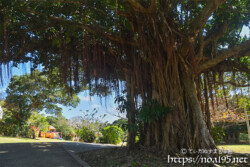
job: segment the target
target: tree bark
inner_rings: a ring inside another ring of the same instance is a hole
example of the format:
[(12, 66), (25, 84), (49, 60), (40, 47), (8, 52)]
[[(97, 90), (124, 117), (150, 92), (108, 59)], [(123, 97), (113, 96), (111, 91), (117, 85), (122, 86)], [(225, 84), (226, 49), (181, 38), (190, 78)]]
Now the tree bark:
[(134, 94), (133, 79), (133, 75), (131, 75), (128, 73), (125, 74), (126, 80), (127, 98), (128, 104), (127, 109), (128, 127), (128, 147), (131, 151), (132, 150), (135, 148), (135, 139), (136, 135), (135, 122), (135, 111)]
[(196, 119), (199, 129), (199, 135), (200, 133), (202, 143), (201, 143), (203, 148), (216, 148), (216, 146), (213, 139), (210, 134), (205, 122), (203, 118), (202, 111), (199, 102), (195, 93), (194, 78), (193, 74), (192, 73), (184, 72), (182, 73), (182, 77), (184, 84), (184, 88), (189, 98), (189, 102), (191, 106), (191, 108), (195, 114)]
[(250, 142), (250, 129), (249, 125), (248, 114), (246, 108), (244, 108), (245, 115), (246, 119), (247, 128), (248, 134), (249, 144)]

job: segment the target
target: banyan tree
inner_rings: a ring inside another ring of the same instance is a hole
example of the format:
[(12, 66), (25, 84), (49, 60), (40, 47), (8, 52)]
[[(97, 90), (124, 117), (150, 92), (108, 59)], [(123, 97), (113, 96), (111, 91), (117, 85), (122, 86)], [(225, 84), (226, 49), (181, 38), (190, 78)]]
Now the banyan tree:
[[(5, 0), (0, 2), (1, 19), (0, 54), (0, 63), (5, 64), (10, 62), (15, 63), (30, 61), (35, 65), (42, 64), (47, 71), (58, 68), (60, 77), (64, 83), (79, 91), (82, 85), (87, 84), (91, 90), (98, 92), (107, 92), (109, 87), (119, 92), (119, 81), (126, 81), (127, 116), (129, 125), (128, 146), (133, 149), (135, 142), (135, 124), (140, 130), (140, 144), (147, 146), (156, 146), (165, 151), (175, 153), (181, 148), (216, 148), (209, 131), (210, 123), (209, 102), (215, 103), (217, 84), (227, 84), (223, 79), (223, 73), (232, 74), (239, 72), (246, 78), (239, 83), (244, 86), (249, 83), (249, 61), (250, 45), (249, 36), (241, 36), (242, 28), (249, 26), (249, 14), (250, 2), (246, 0), (197, 0), (191, 1), (183, 0), (50, 0), (11, 1)], [(138, 109), (139, 101), (142, 108)], [(230, 84), (240, 84), (231, 81)]]

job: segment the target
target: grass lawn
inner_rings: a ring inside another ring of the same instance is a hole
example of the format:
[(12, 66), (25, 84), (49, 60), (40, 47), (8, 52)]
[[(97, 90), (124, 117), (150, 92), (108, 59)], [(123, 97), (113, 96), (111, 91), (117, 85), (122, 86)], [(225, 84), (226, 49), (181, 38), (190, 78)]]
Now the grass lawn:
[(55, 139), (45, 138), (39, 138), (35, 139), (27, 138), (9, 137), (4, 137), (0, 136), (0, 143), (27, 143), (42, 142), (70, 142), (72, 141), (62, 140)]
[(228, 150), (232, 150), (233, 152), (240, 153), (246, 153), (250, 154), (250, 145), (218, 145), (218, 147), (217, 145), (218, 149)]

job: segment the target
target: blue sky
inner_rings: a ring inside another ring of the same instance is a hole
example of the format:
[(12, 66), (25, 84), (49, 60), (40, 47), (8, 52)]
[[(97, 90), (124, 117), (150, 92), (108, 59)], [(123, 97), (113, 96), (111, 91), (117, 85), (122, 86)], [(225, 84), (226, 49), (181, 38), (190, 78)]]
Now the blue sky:
[[(125, 117), (125, 115), (120, 113), (116, 110), (117, 106), (114, 102), (115, 96), (114, 92), (105, 98), (100, 98), (97, 96), (93, 96), (90, 98), (88, 91), (84, 91), (86, 92), (80, 92), (78, 95), (80, 102), (76, 108), (70, 107), (66, 107), (59, 104), (57, 105), (62, 108), (62, 112), (63, 116), (69, 119), (76, 116), (84, 116), (83, 112), (86, 112), (86, 110), (93, 111), (95, 108), (98, 112), (96, 115), (96, 117), (106, 114), (106, 115), (103, 119), (104, 122), (109, 121), (107, 122), (111, 123), (115, 120), (120, 118), (116, 116), (118, 115), (122, 117)], [(30, 67), (31, 69), (30, 63), (26, 63), (24, 64), (20, 64), (16, 67), (15, 67), (10, 70), (11, 75), (9, 76), (4, 72), (8, 71), (3, 69), (5, 68), (6, 70), (7, 66), (8, 65), (3, 65), (1, 66), (2, 70), (3, 80), (3, 85), (0, 84), (0, 92), (2, 97), (3, 97), (7, 94), (5, 94), (6, 88), (7, 88), (11, 78), (14, 75), (24, 75), (30, 73)], [(42, 69), (40, 68), (38, 67), (38, 69)]]
[(243, 26), (242, 30), (240, 35), (242, 36), (246, 35), (249, 39), (250, 35), (250, 31), (249, 27)]
[[(107, 114), (106, 118), (105, 116), (103, 120), (104, 121), (112, 122), (117, 119), (118, 119), (118, 117), (113, 115), (119, 115), (119, 114), (120, 113), (116, 110), (117, 106), (114, 102), (115, 95), (114, 94), (114, 93), (110, 95), (105, 98), (100, 99), (100, 98), (96, 96), (92, 96), (90, 100), (90, 97), (87, 91), (86, 92), (82, 92), (78, 94), (78, 98), (79, 97), (81, 101), (79, 105), (76, 108), (59, 106), (63, 108), (63, 114), (66, 118), (75, 117), (73, 116), (84, 115), (81, 113), (87, 111), (85, 110), (93, 111), (94, 109), (94, 108), (99, 111), (98, 112), (96, 116), (101, 116), (99, 115)], [(124, 117), (126, 115), (120, 115)]]

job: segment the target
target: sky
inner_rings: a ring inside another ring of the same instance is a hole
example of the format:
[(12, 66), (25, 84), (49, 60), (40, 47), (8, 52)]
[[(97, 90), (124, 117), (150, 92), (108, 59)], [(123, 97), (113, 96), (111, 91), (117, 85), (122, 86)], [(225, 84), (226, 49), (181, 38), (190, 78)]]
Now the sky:
[(117, 110), (117, 104), (114, 103), (115, 95), (114, 93), (110, 95), (105, 98), (100, 99), (99, 97), (95, 96), (91, 97), (91, 100), (87, 92), (81, 92), (78, 96), (80, 99), (80, 103), (76, 108), (68, 107), (64, 107), (60, 105), (59, 106), (63, 108), (63, 117), (64, 115), (67, 119), (68, 118), (76, 116), (84, 116), (83, 112), (86, 112), (86, 110), (92, 111), (95, 109), (99, 112), (95, 115), (97, 116), (101, 116), (105, 114), (108, 115), (104, 117), (103, 121), (105, 122), (107, 121), (111, 123), (115, 120), (120, 118), (114, 115), (119, 115), (125, 117), (125, 115), (120, 115), (118, 111)]
[(250, 35), (250, 31), (249, 27), (243, 26), (242, 30), (240, 35), (243, 36), (245, 36), (246, 35), (249, 39)]
[[(80, 102), (76, 108), (63, 106), (63, 105), (58, 104), (58, 106), (62, 108), (62, 115), (68, 119), (78, 116), (84, 116), (84, 112), (85, 114), (87, 109), (89, 112), (94, 111), (95, 108), (98, 111), (95, 117), (103, 116), (105, 114), (106, 116), (101, 120), (104, 122), (109, 121), (107, 122), (111, 123), (121, 117), (124, 117), (125, 119), (125, 115), (118, 112), (116, 108), (117, 108), (117, 104), (114, 103), (115, 98), (115, 94), (114, 92), (105, 98), (103, 97), (102, 99), (97, 96), (93, 96), (91, 97), (90, 98), (88, 90), (84, 92), (80, 92), (78, 95)], [(10, 82), (11, 77), (15, 75), (19, 75), (17, 76), (28, 74), (31, 72), (30, 69), (31, 68), (30, 63), (27, 63), (23, 64), (18, 64), (18, 66), (11, 69), (11, 74), (9, 77), (5, 72), (4, 68), (8, 68), (7, 67), (6, 65), (1, 67), (2, 69), (3, 81), (3, 85), (0, 84), (0, 90), (1, 96), (3, 99), (6, 95), (5, 91), (8, 86)], [(40, 112), (46, 115), (47, 115), (44, 111)], [(39, 70), (42, 67), (38, 67)]]
[[(80, 103), (76, 108), (61, 106), (63, 105), (58, 105), (62, 108), (62, 112), (63, 116), (69, 119), (76, 116), (83, 116), (85, 115), (83, 113), (87, 111), (85, 110), (93, 111), (95, 108), (98, 112), (96, 115), (97, 117), (106, 114), (107, 116), (103, 118), (103, 122), (107, 122), (111, 123), (115, 120), (121, 118), (113, 115), (119, 115), (119, 112), (116, 110), (117, 106), (118, 105), (114, 103), (115, 95), (114, 91), (111, 95), (110, 95), (105, 98), (100, 99), (100, 98), (96, 96), (90, 97), (87, 90), (86, 92), (81, 92), (77, 95), (80, 99)], [(5, 91), (7, 87), (10, 82), (11, 77), (14, 75), (22, 75), (30, 73), (30, 68), (31, 68), (29, 63), (24, 63), (26, 64), (18, 64), (18, 66), (13, 68), (10, 70), (12, 74), (9, 76), (6, 74), (4, 68), (8, 68), (7, 67), (6, 65), (0, 65), (1, 71), (0, 69), (0, 73), (2, 71), (3, 80), (3, 84), (0, 83), (0, 94), (2, 97), (6, 96)], [(242, 36), (246, 35), (248, 37), (250, 36), (250, 32), (248, 27), (244, 26), (242, 30), (241, 35)], [(125, 117), (124, 113), (123, 115), (119, 116)], [(38, 67), (39, 70), (42, 67)]]

